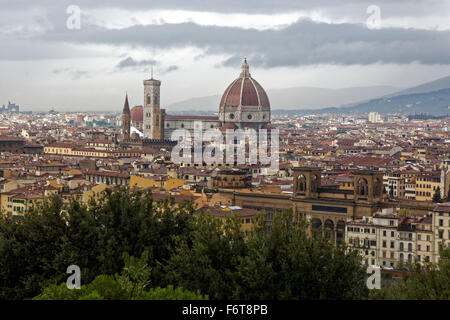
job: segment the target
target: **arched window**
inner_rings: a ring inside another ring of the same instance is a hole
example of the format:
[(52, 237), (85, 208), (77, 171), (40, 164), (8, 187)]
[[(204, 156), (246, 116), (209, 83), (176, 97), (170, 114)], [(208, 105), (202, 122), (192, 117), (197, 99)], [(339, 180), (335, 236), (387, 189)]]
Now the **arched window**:
[(147, 104), (151, 104), (151, 97), (149, 94), (147, 97)]
[(311, 188), (313, 192), (316, 192), (319, 186), (318, 187), (319, 180), (317, 175), (313, 175), (312, 178), (311, 185), (312, 183)]
[(359, 180), (357, 186), (357, 194), (363, 196), (367, 196), (368, 194), (368, 183), (366, 179), (362, 178), (360, 179)]
[(400, 251), (403, 251), (404, 250), (404, 246), (403, 242), (400, 242)]
[(306, 191), (306, 178), (302, 173), (298, 178), (298, 190), (303, 192)]
[(156, 96), (154, 96), (154, 103), (155, 105), (158, 104), (158, 97)]
[(408, 251), (411, 252), (412, 252), (412, 243), (408, 243)]

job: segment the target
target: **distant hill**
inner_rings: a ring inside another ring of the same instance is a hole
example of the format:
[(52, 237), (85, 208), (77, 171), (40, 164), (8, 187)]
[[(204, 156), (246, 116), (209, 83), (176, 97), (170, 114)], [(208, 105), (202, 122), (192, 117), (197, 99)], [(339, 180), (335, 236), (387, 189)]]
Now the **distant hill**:
[(381, 114), (420, 114), (443, 115), (450, 115), (450, 88), (424, 93), (408, 94), (391, 97), (386, 97), (375, 99), (362, 103), (351, 106), (336, 108), (338, 107), (333, 107), (316, 110), (278, 110), (273, 113), (278, 114), (321, 114), (326, 113), (359, 114), (364, 114), (375, 111)]
[[(280, 89), (271, 89), (267, 90), (271, 105), (272, 110), (281, 109), (288, 109), (292, 110), (305, 109), (317, 109), (332, 106), (338, 106), (365, 101), (399, 91), (400, 87), (384, 86), (372, 86), (370, 87), (358, 87), (338, 89), (331, 89), (311, 87), (299, 87)], [(213, 96), (198, 97), (189, 99), (172, 104), (165, 108), (169, 111), (195, 110), (198, 111), (217, 111), (221, 99), (221, 95), (211, 95)]]
[(413, 87), (391, 94), (390, 94), (385, 97), (390, 97), (402, 95), (421, 93), (426, 93), (440, 90), (450, 88), (450, 76), (448, 76), (433, 81), (422, 84), (418, 86)]
[(420, 114), (445, 115), (450, 114), (450, 75), (436, 80), (380, 97), (338, 107), (336, 106), (326, 108), (301, 110), (278, 110), (273, 112), (276, 114), (292, 114), (296, 113), (301, 114), (340, 113), (366, 113), (374, 111), (384, 114), (392, 113), (405, 114)]
[(415, 114), (422, 113), (440, 115), (450, 114), (450, 88), (449, 88), (423, 93), (404, 94), (392, 97), (387, 97), (371, 100), (352, 107), (342, 108), (338, 108), (338, 110), (346, 110), (346, 112), (359, 113), (366, 113), (374, 111), (384, 114), (392, 113), (405, 114)]

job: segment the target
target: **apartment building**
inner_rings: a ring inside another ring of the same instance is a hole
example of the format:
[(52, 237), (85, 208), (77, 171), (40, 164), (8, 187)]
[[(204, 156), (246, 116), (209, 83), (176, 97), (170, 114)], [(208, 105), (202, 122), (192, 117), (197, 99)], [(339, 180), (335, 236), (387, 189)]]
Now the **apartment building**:
[(352, 221), (347, 222), (346, 227), (346, 242), (352, 247), (358, 250), (362, 258), (363, 264), (368, 265), (375, 265), (379, 263), (377, 245), (378, 241), (377, 226), (373, 222), (372, 217), (363, 217), (363, 219)]
[(432, 215), (428, 215), (419, 219), (415, 222), (412, 223), (416, 232), (416, 250), (415, 254), (417, 262), (421, 263), (423, 265), (428, 262), (432, 262), (436, 259), (434, 257), (433, 224), (433, 220)]
[(416, 261), (423, 265), (429, 262), (433, 262), (437, 263), (439, 260), (439, 247), (443, 245), (450, 246), (450, 203), (445, 203), (437, 206), (432, 214), (422, 217), (405, 217), (400, 219), (394, 211), (394, 209), (385, 209), (375, 214), (371, 217), (364, 217), (358, 220), (350, 220), (346, 222), (346, 233), (345, 238), (348, 245), (357, 249), (361, 254), (363, 263), (367, 265), (379, 265), (383, 267), (397, 267), (401, 264), (405, 265)]
[(379, 258), (378, 264), (382, 266), (386, 266), (395, 267), (398, 261), (398, 232), (397, 230), (399, 222), (399, 218), (395, 215), (393, 209), (387, 210), (379, 214), (374, 215), (373, 220), (375, 225), (377, 225), (378, 241), (379, 245), (377, 249)]
[(414, 218), (407, 217), (400, 223), (398, 229), (397, 228), (398, 234), (398, 259), (399, 263), (408, 264), (406, 263), (411, 263), (415, 261), (416, 243), (416, 238), (415, 229), (412, 223), (414, 222)]
[(433, 223), (434, 245), (435, 263), (439, 263), (439, 252), (441, 248), (450, 246), (450, 202), (440, 203), (442, 204), (437, 205), (433, 212)]
[(423, 201), (431, 201), (438, 187), (440, 187), (441, 180), (440, 179), (440, 170), (435, 172), (423, 173), (417, 176), (416, 185), (416, 200)]

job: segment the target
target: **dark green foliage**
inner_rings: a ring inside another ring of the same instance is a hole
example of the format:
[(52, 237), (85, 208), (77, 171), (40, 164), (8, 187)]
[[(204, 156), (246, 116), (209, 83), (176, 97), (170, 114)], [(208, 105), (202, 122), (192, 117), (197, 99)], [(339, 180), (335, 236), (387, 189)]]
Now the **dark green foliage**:
[(440, 187), (437, 187), (433, 196), (432, 201), (436, 203), (437, 203), (441, 202), (440, 189)]
[(93, 282), (78, 289), (68, 289), (65, 283), (58, 286), (54, 285), (44, 289), (42, 293), (32, 300), (206, 300), (208, 296), (202, 296), (199, 292), (195, 293), (179, 288), (174, 289), (172, 285), (165, 288), (149, 288), (151, 269), (147, 264), (148, 255), (145, 251), (140, 259), (135, 259), (124, 252), (124, 257), (125, 266), (120, 275), (116, 273), (116, 276), (106, 275), (98, 275)]
[(200, 216), (198, 222), (202, 226), (194, 231), (192, 246), (184, 241), (179, 242), (176, 252), (167, 263), (166, 270), (169, 283), (187, 288), (207, 293), (214, 299), (357, 299), (366, 297), (368, 293), (365, 284), (365, 274), (360, 268), (360, 259), (355, 252), (346, 253), (346, 248), (338, 248), (321, 236), (315, 239), (308, 236), (305, 222), (294, 219), (292, 213), (285, 213), (275, 217), (270, 236), (265, 233), (265, 226), (262, 220), (252, 233), (245, 238), (239, 228), (239, 220), (228, 220), (224, 226), (222, 236), (220, 232), (222, 228), (220, 221), (207, 216)]
[[(67, 206), (62, 205), (61, 199), (55, 196), (50, 201), (26, 214), (19, 221), (8, 216), (0, 219), (0, 299), (25, 299), (35, 297), (46, 288), (40, 297), (78, 299), (123, 299), (168, 297), (187, 297), (181, 288), (206, 295), (213, 299), (357, 299), (366, 298), (368, 294), (365, 284), (365, 274), (360, 268), (360, 259), (355, 252), (336, 246), (321, 236), (313, 238), (308, 236), (306, 223), (289, 212), (275, 216), (270, 235), (266, 232), (267, 226), (263, 216), (259, 217), (252, 232), (242, 233), (240, 218), (228, 218), (223, 220), (199, 213), (195, 214), (191, 202), (177, 206), (171, 201), (154, 202), (149, 194), (122, 189), (117, 191), (106, 191), (98, 201), (93, 200), (86, 206), (74, 200)], [(90, 290), (79, 294), (72, 290), (66, 293), (65, 282), (68, 277), (66, 270), (69, 265), (79, 265), (82, 285)], [(145, 267), (128, 256), (125, 252), (146, 262)], [(128, 275), (134, 278), (128, 279), (123, 277), (124, 257)], [(137, 271), (151, 269), (148, 276)], [(148, 280), (154, 289), (145, 290), (146, 286)], [(139, 268), (133, 269), (128, 266), (137, 264)], [(132, 289), (126, 286), (138, 285)]]
[(82, 283), (90, 283), (98, 274), (115, 274), (123, 268), (122, 253), (127, 252), (139, 257), (145, 250), (149, 253), (148, 260), (154, 271), (151, 275), (157, 278), (161, 276), (158, 262), (163, 261), (171, 256), (174, 235), (180, 238), (187, 237), (190, 231), (193, 209), (189, 202), (176, 209), (172, 201), (164, 201), (157, 204), (152, 200), (151, 195), (125, 190), (114, 192), (107, 191), (99, 202), (91, 201), (89, 208), (73, 200), (68, 207), (63, 210), (61, 198), (55, 196), (49, 201), (27, 213), (19, 220), (3, 215), (0, 220), (0, 299), (21, 299), (33, 297), (50, 284), (57, 284), (67, 279), (66, 269), (70, 265), (78, 265), (82, 272)]

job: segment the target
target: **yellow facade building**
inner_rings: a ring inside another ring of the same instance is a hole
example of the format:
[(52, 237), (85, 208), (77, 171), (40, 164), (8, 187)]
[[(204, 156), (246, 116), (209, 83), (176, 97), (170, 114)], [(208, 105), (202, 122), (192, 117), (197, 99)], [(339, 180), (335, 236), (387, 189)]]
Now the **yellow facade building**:
[(440, 172), (431, 172), (429, 173), (423, 173), (417, 176), (416, 183), (415, 199), (419, 201), (432, 201), (434, 195), (438, 187), (440, 187)]

